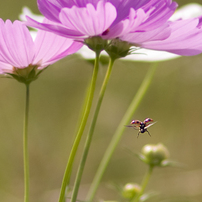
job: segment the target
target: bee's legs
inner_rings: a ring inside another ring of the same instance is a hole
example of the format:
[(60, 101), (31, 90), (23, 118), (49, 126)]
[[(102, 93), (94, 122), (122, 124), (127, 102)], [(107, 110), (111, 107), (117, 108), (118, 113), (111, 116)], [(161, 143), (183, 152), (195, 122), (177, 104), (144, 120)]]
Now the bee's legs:
[(138, 132), (137, 139), (139, 137), (139, 133), (141, 132)]

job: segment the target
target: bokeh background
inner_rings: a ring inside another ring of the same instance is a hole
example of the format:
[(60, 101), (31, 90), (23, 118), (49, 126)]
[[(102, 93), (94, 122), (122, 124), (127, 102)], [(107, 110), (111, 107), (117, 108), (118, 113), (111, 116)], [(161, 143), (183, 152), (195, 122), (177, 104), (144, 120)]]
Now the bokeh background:
[[(135, 182), (140, 183), (148, 167), (134, 156), (127, 152), (126, 148), (134, 152), (139, 152), (144, 145), (150, 143), (155, 144), (161, 142), (169, 149), (172, 161), (180, 162), (181, 167), (159, 168), (155, 169), (146, 191), (155, 191), (159, 194), (149, 201), (170, 202), (200, 202), (202, 197), (202, 71), (202, 55), (190, 57), (182, 57), (174, 60), (159, 63), (153, 82), (133, 118), (142, 120), (147, 117), (153, 118), (157, 123), (150, 128), (151, 138), (147, 134), (141, 135), (137, 140), (137, 132), (127, 127), (106, 171), (96, 197), (95, 201), (101, 200), (118, 200), (120, 197), (113, 184), (123, 185), (129, 182)], [(31, 202), (53, 202), (57, 201), (64, 171), (72, 143), (74, 139), (80, 113), (86, 90), (92, 74), (93, 65), (77, 55), (72, 55), (52, 65), (41, 75), (39, 79), (31, 84), (31, 89), (29, 129), (30, 175)], [(84, 200), (89, 187), (101, 159), (120, 121), (127, 109), (151, 64), (118, 60), (115, 64), (102, 106), (85, 170), (79, 195), (79, 199)], [(22, 147), (22, 130), (25, 94), (25, 86), (12, 79), (0, 79), (0, 202), (23, 202), (23, 170)], [(9, 0), (5, 1), (0, 0), (0, 10), (1, 18), (14, 20), (18, 18), (23, 6), (29, 6), (35, 13), (39, 13), (36, 2), (32, 0)], [(95, 102), (106, 70), (106, 66), (101, 66), (99, 72), (94, 102)], [(73, 176), (75, 175), (87, 131), (85, 130), (73, 171)], [(194, 2), (201, 3), (200, 1), (177, 0), (179, 6)], [(90, 126), (91, 114), (87, 127)]]

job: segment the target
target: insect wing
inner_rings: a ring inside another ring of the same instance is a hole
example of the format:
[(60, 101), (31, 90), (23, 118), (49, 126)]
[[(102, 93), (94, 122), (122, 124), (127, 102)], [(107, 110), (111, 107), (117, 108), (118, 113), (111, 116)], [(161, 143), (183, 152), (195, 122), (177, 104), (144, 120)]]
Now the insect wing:
[(126, 125), (126, 127), (131, 127), (137, 130), (139, 130), (139, 129), (141, 122), (142, 121), (136, 120), (132, 120), (130, 124), (132, 125)]
[(138, 120), (132, 120), (130, 124), (133, 125), (135, 125), (139, 127), (142, 122)]
[(157, 122), (152, 122), (154, 123), (148, 123), (150, 124), (146, 125), (145, 129), (146, 129), (155, 124)]
[(149, 118), (147, 118), (142, 122), (146, 124), (150, 122), (153, 122), (153, 119)]
[(139, 130), (139, 126), (135, 125), (126, 125), (126, 127), (131, 127), (137, 130)]

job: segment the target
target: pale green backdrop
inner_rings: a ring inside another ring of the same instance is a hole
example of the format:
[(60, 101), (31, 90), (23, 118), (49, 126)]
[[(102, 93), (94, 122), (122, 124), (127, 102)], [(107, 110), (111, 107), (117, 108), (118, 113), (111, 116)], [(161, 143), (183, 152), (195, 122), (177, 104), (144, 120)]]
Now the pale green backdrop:
[[(119, 195), (112, 187), (112, 183), (124, 184), (128, 182), (140, 182), (147, 167), (135, 157), (126, 152), (126, 147), (135, 152), (139, 152), (144, 144), (163, 142), (169, 150), (173, 160), (180, 162), (183, 166), (179, 168), (173, 168), (155, 169), (147, 190), (159, 191), (159, 195), (150, 202), (200, 202), (202, 195), (202, 87), (202, 54), (194, 57), (182, 57), (169, 62), (160, 62), (151, 86), (143, 101), (139, 107), (133, 118), (142, 120), (147, 117), (153, 118), (157, 123), (150, 128), (151, 138), (146, 134), (142, 135), (137, 139), (137, 131), (127, 128), (106, 172), (95, 201), (102, 200), (119, 200)], [(60, 186), (68, 155), (73, 141), (85, 91), (92, 73), (92, 65), (77, 55), (73, 55), (62, 60), (51, 66), (41, 75), (39, 79), (31, 84), (31, 93), (29, 135), (31, 190), (31, 202), (57, 202)], [(25, 87), (16, 81), (8, 79), (0, 79), (0, 202), (23, 202), (23, 173), (22, 150), (22, 126), (25, 92)], [(98, 120), (93, 141), (83, 179), (79, 198), (83, 200), (102, 157), (111, 138), (147, 71), (151, 67), (149, 63), (128, 62), (120, 60), (116, 62), (112, 74), (106, 93)], [(0, 18), (13, 20), (17, 19), (23, 6), (29, 6), (34, 12), (38, 12), (36, 2), (32, 0), (9, 0), (5, 1), (0, 0)], [(106, 70), (106, 66), (100, 66), (95, 101)], [(80, 156), (78, 154), (73, 172), (75, 175)], [(180, 6), (193, 1), (178, 1)], [(82, 145), (78, 153), (82, 153)], [(81, 145), (85, 142), (83, 137)]]

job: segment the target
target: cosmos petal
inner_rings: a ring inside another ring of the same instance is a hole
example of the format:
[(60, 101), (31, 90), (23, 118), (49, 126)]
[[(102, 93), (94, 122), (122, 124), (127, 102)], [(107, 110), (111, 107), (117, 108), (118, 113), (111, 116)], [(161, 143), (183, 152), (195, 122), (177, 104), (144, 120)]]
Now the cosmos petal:
[(34, 27), (38, 29), (45, 30), (43, 31), (48, 31), (59, 35), (62, 36), (70, 38), (80, 38), (84, 36), (81, 32), (73, 30), (68, 29), (65, 27), (58, 24), (52, 23), (53, 24), (47, 23), (40, 23), (32, 19), (27, 16), (26, 15), (27, 22), (25, 23), (29, 26)]
[(98, 35), (102, 34), (106, 29), (108, 29), (115, 19), (116, 17), (116, 10), (113, 5), (108, 2), (104, 4), (104, 1), (99, 1), (96, 9), (92, 4), (88, 4), (87, 3), (86, 8), (79, 8), (74, 6), (71, 8), (63, 8), (61, 11), (60, 15), (60, 19), (61, 23), (65, 25), (68, 28), (73, 30), (77, 30), (87, 36), (91, 36)]
[(21, 21), (16, 21), (12, 24), (11, 20), (7, 20), (4, 24), (3, 20), (0, 20), (0, 42), (1, 46), (0, 57), (0, 61), (3, 62), (8, 63), (12, 65), (20, 68), (24, 68), (25, 67), (31, 63), (33, 59), (35, 50), (34, 47), (34, 43), (32, 38), (27, 27), (20, 22)]
[(171, 52), (177, 54), (189, 56), (194, 55), (201, 53), (202, 49), (202, 29), (197, 27), (199, 20), (197, 19), (191, 19), (187, 20), (182, 20), (169, 23), (172, 30), (171, 34), (167, 39), (160, 41), (156, 41), (146, 42), (141, 45), (141, 47), (157, 50), (163, 50)]
[(168, 24), (164, 24), (164, 25), (156, 29), (150, 31), (144, 32), (135, 32), (126, 34), (122, 37), (120, 38), (124, 41), (128, 40), (127, 41), (138, 46), (140, 45), (140, 43), (151, 41), (160, 40), (164, 40), (169, 37), (171, 33), (171, 29)]
[(40, 30), (39, 29), (37, 36), (35, 40), (36, 52), (35, 58), (34, 59), (33, 64), (43, 64), (39, 66), (41, 68), (45, 67), (59, 60), (67, 55), (71, 54), (75, 52), (80, 49), (83, 45), (83, 44), (78, 42), (74, 42), (73, 40), (54, 34), (53, 33)]

